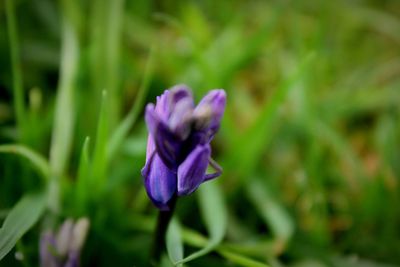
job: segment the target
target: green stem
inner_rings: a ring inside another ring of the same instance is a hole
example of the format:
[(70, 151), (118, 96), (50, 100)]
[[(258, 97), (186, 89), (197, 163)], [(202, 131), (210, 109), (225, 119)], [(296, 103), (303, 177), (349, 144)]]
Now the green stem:
[(49, 206), (52, 211), (57, 214), (60, 208), (61, 191), (60, 188), (60, 180), (65, 174), (71, 154), (71, 149), (73, 140), (75, 116), (74, 93), (78, 71), (79, 55), (79, 46), (76, 25), (71, 11), (73, 7), (73, 1), (62, 1), (64, 12), (62, 19), (62, 36), (60, 66), (60, 77), (55, 105), (54, 118), (50, 151), (50, 157), (51, 179), (49, 186)]
[(169, 204), (170, 209), (168, 211), (164, 211), (160, 210), (158, 216), (156, 231), (154, 237), (152, 249), (150, 262), (152, 266), (158, 266), (163, 252), (166, 250), (165, 239), (167, 229), (169, 224), (171, 220), (175, 209), (177, 198), (175, 195), (170, 201)]
[(20, 136), (23, 135), (25, 107), (24, 106), (24, 101), (22, 81), (22, 74), (20, 62), (19, 49), (19, 45), (17, 31), (17, 24), (15, 15), (14, 4), (14, 0), (6, 0), (6, 8), (7, 26), (9, 34), (9, 43), (10, 49), (13, 81), (14, 101), (15, 110), (16, 114), (16, 118)]

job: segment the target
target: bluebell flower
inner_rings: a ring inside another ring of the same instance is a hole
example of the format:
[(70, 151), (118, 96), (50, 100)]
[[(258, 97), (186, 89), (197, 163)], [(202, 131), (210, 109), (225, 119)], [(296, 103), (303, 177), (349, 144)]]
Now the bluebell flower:
[(50, 230), (43, 232), (40, 239), (39, 255), (41, 267), (79, 267), (80, 254), (88, 232), (89, 226), (89, 220), (86, 218), (80, 218), (74, 223), (72, 219), (67, 219), (62, 225), (56, 234)]
[[(147, 193), (152, 202), (161, 210), (170, 210), (170, 200), (175, 196), (181, 196), (190, 194), (196, 190), (201, 183), (219, 176), (222, 170), (211, 158), (211, 150), (210, 143), (220, 126), (226, 103), (226, 92), (221, 89), (212, 90), (195, 106), (191, 90), (184, 85), (178, 85), (166, 91), (157, 98), (156, 105), (148, 103), (145, 113), (145, 119), (149, 132), (145, 165), (142, 172)], [(216, 173), (205, 174), (209, 164), (215, 169)]]

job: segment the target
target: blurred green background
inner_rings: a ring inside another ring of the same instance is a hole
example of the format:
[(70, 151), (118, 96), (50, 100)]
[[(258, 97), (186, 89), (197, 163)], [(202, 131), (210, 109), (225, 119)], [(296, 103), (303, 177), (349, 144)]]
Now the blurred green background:
[[(144, 164), (147, 132), (143, 117), (145, 103), (155, 101), (155, 97), (174, 84), (183, 83), (191, 87), (197, 100), (212, 88), (224, 88), (228, 96), (227, 108), (221, 129), (213, 142), (213, 156), (224, 167), (224, 174), (214, 182), (206, 183), (193, 195), (179, 200), (176, 215), (180, 222), (167, 239), (176, 241), (169, 249), (172, 260), (184, 250), (184, 257), (205, 247), (206, 255), (187, 262), (185, 266), (362, 267), (400, 266), (400, 0), (338, 1), (206, 1), (42, 0), (2, 0), (0, 4), (0, 150), (0, 221), (4, 221), (21, 198), (34, 193), (44, 201), (19, 206), (19, 215), (10, 219), (15, 221), (14, 232), (4, 226), (0, 231), (0, 252), (4, 252), (6, 233), (13, 233), (15, 248), (0, 262), (0, 266), (38, 266), (38, 241), (41, 230), (57, 227), (65, 218), (87, 216), (91, 222), (91, 229), (82, 254), (82, 266), (147, 266), (156, 213), (144, 191), (140, 170)], [(172, 266), (166, 256), (161, 266)]]

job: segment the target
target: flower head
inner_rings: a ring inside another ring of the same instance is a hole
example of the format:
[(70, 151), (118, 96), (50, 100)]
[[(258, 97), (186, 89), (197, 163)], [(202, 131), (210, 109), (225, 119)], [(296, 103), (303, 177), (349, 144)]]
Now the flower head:
[[(168, 210), (170, 201), (174, 195), (182, 196), (190, 194), (195, 191), (202, 182), (218, 177), (221, 173), (221, 169), (211, 158), (211, 150), (210, 143), (220, 126), (226, 103), (226, 92), (221, 89), (212, 90), (195, 106), (191, 90), (184, 85), (178, 85), (162, 93), (157, 99), (156, 104), (147, 104), (145, 118), (149, 131), (145, 166), (142, 170), (147, 193), (154, 204), (162, 210)], [(216, 169), (216, 173), (205, 174), (209, 164)]]

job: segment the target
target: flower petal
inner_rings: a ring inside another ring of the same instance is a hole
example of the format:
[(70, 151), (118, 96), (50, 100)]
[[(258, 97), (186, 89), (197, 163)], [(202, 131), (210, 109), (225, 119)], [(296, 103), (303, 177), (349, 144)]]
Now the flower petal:
[(192, 116), (194, 107), (194, 103), (192, 98), (186, 97), (177, 102), (169, 119), (168, 122), (169, 129), (173, 132), (182, 140), (186, 139), (189, 135), (191, 129), (192, 121)]
[(146, 170), (142, 169), (142, 174), (145, 180), (145, 186), (148, 196), (157, 207), (162, 210), (168, 210), (169, 208), (168, 203), (176, 192), (176, 174), (169, 169), (163, 162), (157, 153), (153, 153), (152, 157), (150, 159), (148, 168)]
[(197, 106), (194, 111), (194, 115), (196, 123), (195, 122), (195, 127), (200, 130), (210, 130), (210, 135), (212, 136), (218, 131), (223, 114), (225, 109), (226, 101), (226, 92), (222, 89), (216, 89), (209, 92), (200, 102)]
[(149, 138), (152, 136), (157, 151), (159, 155), (164, 162), (168, 167), (172, 169), (176, 169), (176, 160), (180, 150), (181, 144), (180, 139), (173, 134), (170, 130), (168, 126), (161, 120), (159, 116), (156, 112), (153, 104), (148, 104), (146, 108), (145, 119), (150, 133)]
[(70, 245), (70, 251), (76, 251), (80, 252), (82, 249), (89, 231), (90, 223), (89, 219), (85, 217), (82, 217), (77, 220), (74, 226), (72, 233), (72, 239)]
[(184, 99), (188, 99), (193, 101), (193, 96), (191, 90), (188, 86), (181, 84), (179, 85), (177, 85), (169, 89), (170, 94), (169, 99), (170, 102), (169, 103), (171, 108), (173, 109), (177, 103)]
[(154, 137), (154, 133), (156, 133), (158, 125), (161, 123), (162, 123), (162, 121), (157, 111), (156, 113), (156, 107), (153, 105), (155, 104), (149, 104), (146, 106), (145, 113), (145, 120), (149, 131)]
[(167, 121), (171, 114), (176, 104), (183, 99), (191, 99), (193, 102), (193, 97), (191, 91), (187, 86), (183, 85), (177, 85), (168, 90), (165, 90), (163, 94), (162, 95), (157, 97), (156, 105), (155, 106), (155, 110), (159, 117), (162, 121), (167, 122)]
[(62, 266), (64, 267), (79, 267), (79, 263), (80, 253), (77, 251), (70, 251), (66, 261), (65, 265)]
[(171, 111), (170, 106), (169, 95), (170, 97), (170, 92), (169, 90), (165, 90), (163, 94), (159, 96), (157, 96), (156, 100), (155, 111), (159, 117), (159, 118), (165, 122), (166, 122), (169, 116)]
[(178, 168), (178, 176), (177, 174), (178, 183), (177, 185), (178, 195), (186, 195), (190, 194), (197, 189), (200, 184), (204, 181), (205, 174), (208, 164), (208, 160), (210, 156), (211, 150), (209, 144), (205, 145), (199, 145), (192, 151)]
[(146, 151), (146, 165), (151, 155), (155, 150), (156, 149), (153, 137), (150, 133), (148, 136)]
[(70, 218), (63, 223), (58, 232), (56, 238), (56, 249), (59, 254), (63, 257), (67, 255), (71, 240), (72, 236), (72, 233), (74, 225), (73, 220)]
[(56, 253), (57, 253), (56, 248), (56, 241), (53, 232), (49, 231), (46, 231), (41, 234), (39, 247), (40, 257), (40, 266), (44, 266), (55, 267), (59, 266), (59, 264)]

